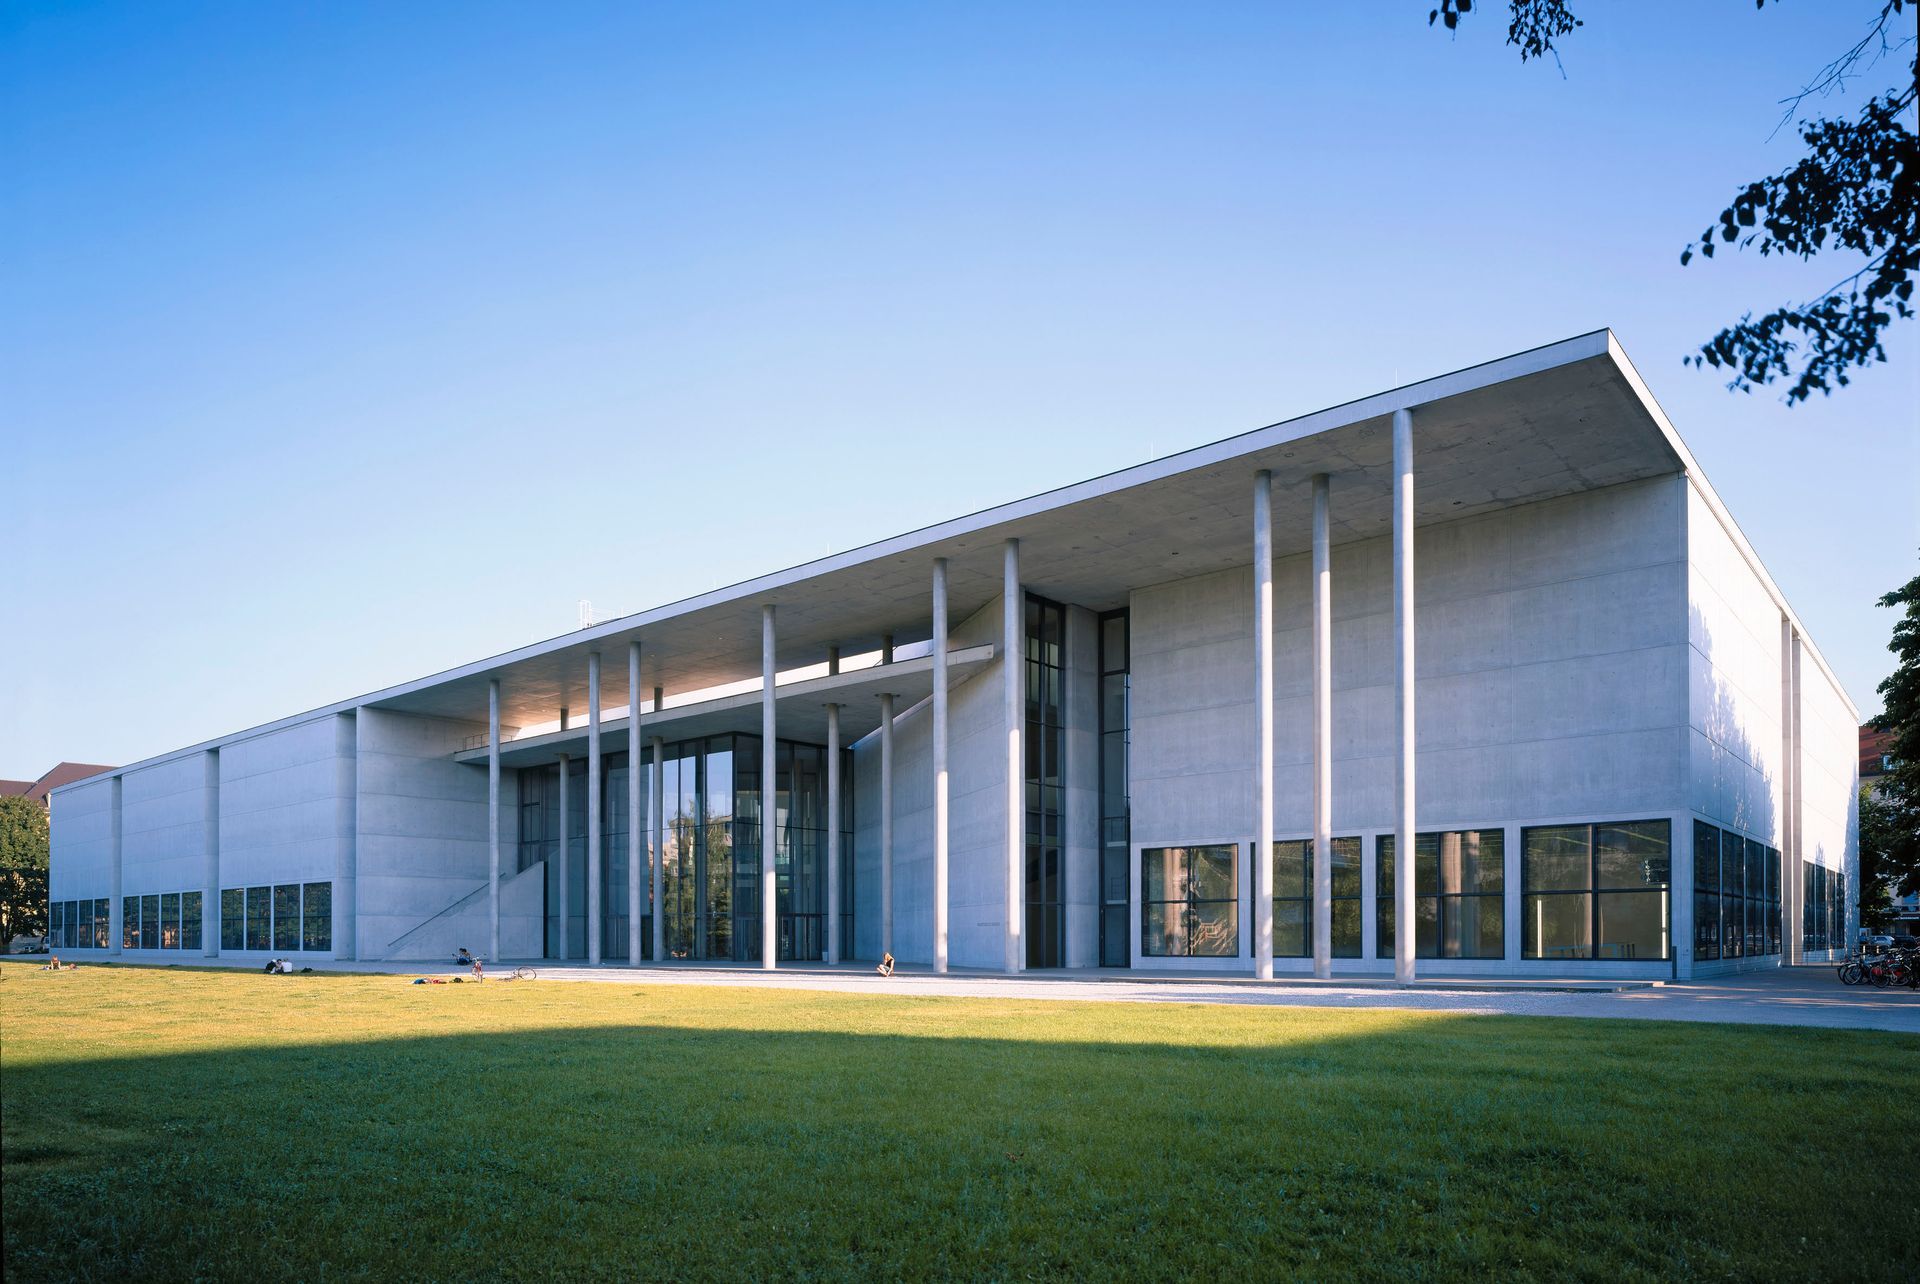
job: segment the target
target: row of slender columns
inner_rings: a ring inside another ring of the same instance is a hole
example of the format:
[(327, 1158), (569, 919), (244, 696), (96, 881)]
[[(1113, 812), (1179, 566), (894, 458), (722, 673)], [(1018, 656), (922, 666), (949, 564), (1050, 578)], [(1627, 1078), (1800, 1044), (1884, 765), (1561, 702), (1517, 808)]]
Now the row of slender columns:
[[(1412, 412), (1402, 408), (1393, 415), (1393, 499), (1392, 518), (1396, 736), (1393, 826), (1394, 833), (1395, 977), (1402, 985), (1415, 980), (1414, 904), (1416, 701), (1413, 536)], [(1331, 976), (1332, 740), (1330, 481), (1324, 473), (1312, 477), (1312, 813), (1313, 833), (1311, 883), (1313, 966), (1315, 977)], [(1273, 977), (1272, 846), (1275, 834), (1274, 757), (1274, 631), (1271, 473), (1256, 473), (1253, 497), (1254, 590), (1256, 667), (1256, 744), (1254, 898), (1254, 957), (1257, 978)]]
[[(1023, 967), (1024, 781), (1024, 595), (1020, 581), (1019, 540), (1009, 539), (1003, 548), (1003, 656), (1007, 782), (1004, 968), (1014, 973)], [(948, 751), (949, 657), (948, 562), (942, 557), (933, 566), (933, 616), (934, 918), (933, 965), (938, 973), (949, 966), (950, 834)], [(761, 947), (763, 969), (777, 966), (776, 659), (775, 607), (762, 607)], [(601, 721), (601, 654), (588, 655), (588, 708), (586, 958), (592, 964), (601, 962), (602, 774)], [(641, 962), (644, 898), (640, 870), (644, 850), (639, 747), (642, 739), (641, 642), (629, 644), (628, 907), (628, 962)], [(839, 918), (841, 863), (840, 705), (828, 704), (827, 960), (838, 963), (843, 951)], [(882, 953), (893, 948), (893, 780), (895, 695), (881, 694), (880, 871)], [(489, 681), (488, 757), (490, 958), (500, 954), (500, 679)], [(570, 958), (569, 756), (560, 753), (558, 802), (561, 819), (558, 860), (560, 959)], [(663, 744), (657, 736), (652, 741), (651, 903), (657, 916), (663, 897)], [(651, 954), (656, 963), (665, 959), (663, 923), (655, 921)], [(892, 637), (883, 646), (883, 662), (892, 662)], [(838, 647), (829, 657), (829, 670), (838, 672)], [(653, 707), (658, 710), (662, 693), (656, 686)]]

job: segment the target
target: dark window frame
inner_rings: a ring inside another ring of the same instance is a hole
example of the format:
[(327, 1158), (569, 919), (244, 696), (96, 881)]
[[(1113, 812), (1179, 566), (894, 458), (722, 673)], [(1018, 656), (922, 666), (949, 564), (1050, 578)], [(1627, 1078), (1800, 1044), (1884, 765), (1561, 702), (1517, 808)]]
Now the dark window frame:
[[(1245, 933), (1239, 912), (1242, 890), (1242, 864), (1248, 853), (1240, 843), (1198, 843), (1142, 847), (1139, 852), (1141, 910), (1140, 947), (1142, 957), (1165, 958), (1242, 958), (1246, 956)], [(1234, 953), (1197, 954), (1191, 948), (1198, 905), (1230, 905), (1233, 909), (1234, 933)], [(1230, 868), (1233, 874), (1232, 896), (1228, 897), (1198, 897), (1193, 894), (1192, 853), (1203, 852), (1233, 852)], [(1183, 853), (1185, 869), (1182, 879), (1188, 894), (1182, 898), (1148, 900), (1146, 867), (1149, 853), (1176, 851)], [(1183, 935), (1190, 948), (1182, 952), (1148, 949), (1148, 906), (1183, 906)]]
[[(1520, 839), (1522, 942), (1521, 955), (1522, 962), (1566, 962), (1635, 964), (1672, 962), (1675, 953), (1672, 929), (1673, 908), (1672, 821), (1665, 816), (1644, 818), (1527, 826), (1521, 828)], [(1609, 956), (1602, 954), (1600, 920), (1603, 897), (1662, 894), (1666, 896), (1665, 952), (1657, 956)], [(1628, 886), (1603, 884), (1600, 877), (1601, 848), (1596, 835), (1602, 829), (1624, 829), (1660, 825), (1666, 831), (1666, 876), (1664, 882)], [(1586, 896), (1588, 903), (1587, 952), (1584, 956), (1540, 953), (1544, 943), (1534, 940), (1532, 954), (1528, 950), (1528, 906), (1533, 897)], [(1587, 881), (1583, 887), (1534, 889), (1531, 881), (1528, 848), (1530, 836), (1541, 831), (1586, 829)]]
[[(1434, 902), (1435, 949), (1420, 950), (1416, 928), (1416, 958), (1443, 961), (1471, 960), (1476, 961), (1499, 960), (1506, 957), (1505, 907), (1508, 894), (1505, 873), (1505, 826), (1479, 826), (1415, 832), (1416, 862), (1420, 860), (1419, 846), (1425, 839), (1439, 840), (1450, 834), (1492, 836), (1499, 846), (1500, 888), (1496, 891), (1446, 892), (1419, 892), (1419, 868), (1416, 864), (1415, 902)], [(1439, 948), (1448, 939), (1448, 926), (1454, 915), (1463, 915), (1466, 900), (1492, 902), (1498, 906), (1499, 948), (1495, 953), (1445, 953)], [(1376, 959), (1395, 958), (1395, 917), (1397, 909), (1393, 874), (1387, 863), (1398, 858), (1385, 849), (1395, 841), (1394, 833), (1376, 834), (1373, 855), (1376, 890)]]

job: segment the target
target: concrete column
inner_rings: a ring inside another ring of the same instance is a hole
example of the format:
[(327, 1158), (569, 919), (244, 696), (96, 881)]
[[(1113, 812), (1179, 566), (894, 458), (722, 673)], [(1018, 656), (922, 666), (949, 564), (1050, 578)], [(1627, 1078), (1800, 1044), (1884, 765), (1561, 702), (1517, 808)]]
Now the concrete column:
[(589, 654), (589, 712), (588, 735), (587, 814), (586, 954), (589, 964), (599, 965), (602, 955), (602, 766), (601, 741), (601, 657), (597, 651)]
[(500, 879), (501, 865), (500, 842), (501, 769), (500, 756), (500, 679), (489, 680), (488, 733), (488, 831), (489, 853), (489, 931), (487, 960), (497, 962), (500, 957)]
[(1395, 977), (1401, 985), (1415, 980), (1414, 859), (1416, 824), (1416, 696), (1414, 586), (1414, 513), (1411, 411), (1402, 408), (1393, 414), (1394, 493), (1392, 522), (1394, 618), (1396, 666), (1395, 699), (1397, 732), (1395, 786)]
[(934, 888), (932, 961), (935, 973), (947, 972), (949, 960), (950, 840), (948, 741), (948, 706), (949, 702), (948, 639), (949, 628), (947, 599), (948, 561), (943, 557), (933, 561), (931, 650), (933, 666), (932, 718), (932, 747), (934, 786)]
[(880, 895), (880, 947), (883, 955), (891, 953), (893, 941), (893, 819), (894, 697), (892, 693), (879, 694), (880, 712)]
[(628, 963), (635, 968), (642, 963), (643, 944), (642, 925), (644, 902), (642, 869), (647, 848), (643, 829), (641, 673), (642, 647), (638, 639), (629, 643), (628, 794), (628, 859), (627, 863), (628, 941)]
[(206, 855), (203, 879), (202, 922), (202, 954), (206, 957), (217, 957), (219, 953), (220, 933), (220, 889), (221, 885), (219, 831), (219, 752), (217, 748), (205, 753), (204, 800), (203, 822), (206, 835)]
[[(1313, 865), (1313, 962), (1315, 976), (1324, 979), (1331, 977), (1332, 745), (1330, 550), (1330, 479), (1325, 473), (1313, 476), (1313, 574), (1312, 597), (1313, 655), (1313, 816), (1314, 838)], [(1363, 899), (1363, 907), (1375, 904)]]
[(570, 819), (569, 798), (570, 756), (562, 752), (559, 756), (558, 808), (559, 812), (558, 881), (559, 890), (557, 910), (559, 921), (558, 956), (562, 961), (570, 959)]
[(1274, 664), (1273, 561), (1270, 471), (1257, 471), (1253, 487), (1254, 633), (1256, 652), (1256, 758), (1254, 792), (1256, 807), (1253, 850), (1253, 952), (1256, 979), (1273, 979), (1273, 923), (1272, 844), (1274, 836)]
[[(1792, 642), (1787, 671), (1793, 680), (1793, 703), (1788, 709), (1788, 725), (1791, 736), (1793, 773), (1788, 777), (1793, 791), (1786, 801), (1787, 839), (1782, 848), (1793, 845), (1793, 924), (1786, 923), (1786, 910), (1782, 910), (1779, 939), (1785, 942), (1790, 930), (1797, 945), (1792, 962), (1798, 962), (1805, 949), (1805, 937), (1801, 937), (1801, 919), (1806, 916), (1803, 907), (1807, 898), (1807, 835), (1801, 814), (1801, 801), (1808, 795), (1800, 772), (1806, 762), (1801, 749), (1801, 673), (1798, 668), (1802, 642), (1798, 631), (1789, 629)], [(1782, 856), (1780, 876), (1783, 891), (1786, 884), (1786, 856)], [(1842, 940), (1841, 946), (1848, 949), (1852, 940)]]
[[(827, 704), (826, 907), (825, 961), (830, 965), (840, 962), (840, 858), (841, 772), (840, 763), (841, 741), (839, 703)], [(837, 667), (837, 647), (835, 661)]]
[(838, 675), (840, 671), (841, 655), (841, 648), (836, 644), (828, 647), (827, 670), (829, 676)]
[(110, 949), (113, 954), (122, 954), (125, 930), (123, 907), (123, 841), (122, 808), (123, 783), (122, 776), (114, 775), (111, 782), (110, 846)]
[(359, 754), (357, 713), (341, 713), (335, 720), (334, 891), (333, 956), (338, 959), (358, 959), (362, 957), (359, 944), (360, 901), (358, 895), (358, 830)]
[(889, 633), (883, 636), (881, 652), (881, 663), (886, 664), (894, 663), (895, 642), (893, 634)]
[(761, 870), (762, 968), (771, 970), (777, 967), (776, 782), (776, 720), (775, 607), (766, 604), (762, 613), (763, 674), (761, 778)]
[(1006, 741), (1006, 793), (1007, 807), (1005, 837), (1006, 916), (1004, 970), (1012, 974), (1023, 969), (1024, 782), (1024, 598), (1020, 581), (1019, 540), (1010, 538), (1003, 546), (1003, 625), (1004, 733)]
[[(664, 897), (664, 847), (666, 807), (664, 797), (664, 740), (657, 736), (651, 739), (651, 813), (653, 841), (651, 845), (650, 862), (653, 913), (652, 934), (652, 958), (655, 963), (665, 962), (666, 956)], [(654, 706), (656, 713), (660, 710), (660, 691), (656, 688)]]

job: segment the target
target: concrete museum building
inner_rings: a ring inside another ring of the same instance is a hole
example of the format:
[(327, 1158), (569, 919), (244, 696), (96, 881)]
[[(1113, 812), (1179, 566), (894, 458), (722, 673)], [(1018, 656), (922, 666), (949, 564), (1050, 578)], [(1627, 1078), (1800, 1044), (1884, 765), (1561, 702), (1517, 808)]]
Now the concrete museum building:
[(195, 957), (441, 960), (462, 944), (491, 957), (621, 964), (875, 960), (994, 970), (1107, 967), (1268, 974), (1687, 977), (1825, 957), (1849, 938), (1857, 863), (1855, 708), (1611, 334), (1603, 330), (1350, 403), (99, 774), (53, 793), (52, 926), (56, 949), (161, 963)]

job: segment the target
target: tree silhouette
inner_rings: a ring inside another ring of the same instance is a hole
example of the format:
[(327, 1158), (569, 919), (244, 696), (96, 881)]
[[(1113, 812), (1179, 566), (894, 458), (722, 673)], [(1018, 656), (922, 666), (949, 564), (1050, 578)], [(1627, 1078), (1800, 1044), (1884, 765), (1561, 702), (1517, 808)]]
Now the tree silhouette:
[[(1920, 61), (1911, 61), (1904, 85), (1869, 100), (1854, 118), (1797, 120), (1806, 154), (1785, 170), (1745, 185), (1680, 257), (1683, 265), (1727, 245), (1806, 260), (1833, 249), (1863, 256), (1862, 266), (1811, 300), (1781, 305), (1756, 318), (1750, 311), (1683, 359), (1687, 364), (1729, 371), (1728, 389), (1749, 392), (1756, 386), (1791, 379), (1783, 398), (1790, 405), (1848, 384), (1851, 371), (1886, 359), (1881, 336), (1896, 319), (1912, 319), (1913, 276), (1920, 267), (1920, 193), (1915, 190), (1920, 151), (1911, 121)], [(1779, 127), (1795, 121), (1807, 100), (1828, 97), (1883, 58), (1914, 46), (1914, 36), (1896, 34), (1895, 22), (1916, 0), (1884, 0), (1862, 38), (1821, 69), (1806, 86), (1788, 99)], [(1557, 54), (1556, 42), (1584, 25), (1564, 0), (1511, 0), (1507, 42), (1519, 48), (1522, 61)], [(1473, 8), (1473, 0), (1441, 0), (1428, 19), (1452, 32)]]

